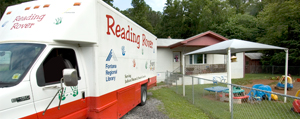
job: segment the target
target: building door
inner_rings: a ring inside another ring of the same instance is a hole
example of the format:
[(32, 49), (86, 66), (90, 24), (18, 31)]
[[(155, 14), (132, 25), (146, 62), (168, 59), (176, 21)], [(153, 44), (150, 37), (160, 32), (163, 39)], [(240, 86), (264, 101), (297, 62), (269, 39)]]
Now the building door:
[(174, 51), (173, 54), (173, 72), (180, 72), (181, 70), (180, 66), (181, 60), (181, 52), (176, 51), (178, 52)]

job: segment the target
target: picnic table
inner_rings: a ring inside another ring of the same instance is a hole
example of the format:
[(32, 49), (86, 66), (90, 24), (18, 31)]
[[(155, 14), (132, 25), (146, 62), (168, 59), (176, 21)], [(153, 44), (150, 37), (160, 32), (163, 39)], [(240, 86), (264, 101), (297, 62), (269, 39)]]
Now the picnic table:
[[(220, 92), (224, 91), (225, 90), (229, 90), (227, 89), (229, 88), (220, 86), (216, 86), (214, 87), (204, 88), (204, 90), (215, 92), (216, 100), (217, 98), (217, 93)], [(204, 93), (203, 92), (203, 94), (204, 94)]]

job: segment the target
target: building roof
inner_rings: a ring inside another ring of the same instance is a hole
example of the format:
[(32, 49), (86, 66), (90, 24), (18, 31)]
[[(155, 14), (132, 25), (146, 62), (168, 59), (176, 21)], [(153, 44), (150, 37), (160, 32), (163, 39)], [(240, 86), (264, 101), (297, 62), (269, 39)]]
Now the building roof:
[(204, 47), (212, 45), (223, 41), (228, 40), (228, 39), (218, 34), (211, 31), (207, 31), (191, 37), (186, 39), (180, 39), (162, 38), (158, 38), (157, 41), (157, 47), (167, 47), (172, 49), (178, 47), (182, 46), (193, 47)]
[(245, 53), (245, 57), (246, 56), (252, 60), (262, 59), (261, 58), (261, 56), (264, 54), (260, 53)]
[(226, 40), (228, 39), (218, 34), (211, 31), (206, 31), (208, 32), (201, 33), (199, 34), (186, 39), (186, 40), (179, 42), (176, 43), (169, 46), (171, 49), (174, 48), (182, 46), (189, 46), (191, 47), (196, 46), (200, 46), (204, 47), (212, 45)]
[(168, 47), (173, 44), (183, 41), (185, 40), (183, 39), (177, 39), (163, 38), (157, 38), (157, 47)]

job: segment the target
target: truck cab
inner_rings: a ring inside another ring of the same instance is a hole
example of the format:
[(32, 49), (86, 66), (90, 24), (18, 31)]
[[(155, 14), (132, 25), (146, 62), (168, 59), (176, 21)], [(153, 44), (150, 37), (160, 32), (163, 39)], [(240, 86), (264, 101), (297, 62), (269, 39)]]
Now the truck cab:
[[(79, 48), (71, 45), (67, 46), (55, 45), (36, 43), (2, 43), (0, 46), (0, 63), (1, 67), (0, 72), (1, 75), (0, 79), (1, 93), (0, 98), (3, 99), (1, 103), (1, 113), (2, 117), (13, 118), (19, 118), (21, 114), (25, 117), (30, 116), (30, 118), (46, 117), (53, 118), (59, 118), (81, 110), (86, 109), (87, 105), (85, 98), (86, 88), (85, 77), (82, 64), (82, 59), (79, 58), (80, 54)], [(61, 84), (61, 80), (63, 76), (63, 69), (76, 69), (78, 78), (78, 86), (64, 86), (63, 92), (59, 91)], [(36, 110), (46, 110), (47, 104), (53, 107), (57, 106), (59, 99), (63, 100), (62, 101), (60, 109), (54, 108), (50, 109), (45, 112), (36, 113)], [(55, 94), (57, 99), (52, 104), (50, 103)], [(74, 103), (77, 108), (70, 108)], [(71, 104), (66, 105), (69, 101)], [(18, 115), (14, 113), (18, 111)], [(27, 115), (32, 113), (33, 115)]]

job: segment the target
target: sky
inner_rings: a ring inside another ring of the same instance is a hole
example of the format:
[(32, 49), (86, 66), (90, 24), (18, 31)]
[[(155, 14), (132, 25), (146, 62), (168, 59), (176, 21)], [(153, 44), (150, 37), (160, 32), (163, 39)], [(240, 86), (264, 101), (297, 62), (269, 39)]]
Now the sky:
[[(153, 9), (151, 10), (163, 12), (163, 7), (165, 6), (166, 0), (145, 0), (146, 4), (147, 4)], [(113, 4), (114, 6), (119, 8), (121, 10), (126, 10), (128, 8), (132, 8), (131, 3), (132, 0), (114, 0)]]

